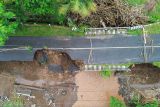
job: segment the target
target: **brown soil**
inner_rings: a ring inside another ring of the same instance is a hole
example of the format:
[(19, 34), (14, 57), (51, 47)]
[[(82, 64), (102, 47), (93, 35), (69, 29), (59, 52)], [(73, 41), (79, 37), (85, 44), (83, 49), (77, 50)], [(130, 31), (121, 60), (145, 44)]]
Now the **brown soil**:
[[(74, 67), (73, 66), (78, 68), (77, 70), (79, 70), (79, 67), (77, 64), (82, 63), (79, 61), (75, 61), (71, 59), (69, 55), (63, 52), (51, 50), (43, 49), (44, 50), (39, 50), (35, 53), (34, 60), (30, 62), (20, 62), (16, 61), (6, 62), (0, 62), (0, 76), (4, 74), (7, 75), (7, 76), (1, 79), (0, 93), (3, 95), (7, 95), (8, 96), (12, 94), (9, 94), (14, 92), (12, 91), (14, 90), (8, 91), (11, 93), (8, 93), (5, 90), (13, 89), (13, 84), (16, 83), (29, 86), (34, 86), (44, 88), (49, 90), (50, 88), (48, 87), (53, 86), (53, 87), (58, 84), (60, 89), (65, 89), (63, 85), (64, 84), (72, 83), (74, 84), (75, 82), (74, 77), (76, 73), (75, 72), (71, 72), (68, 70), (70, 66)], [(67, 92), (69, 93), (65, 96), (59, 96), (55, 98), (56, 100), (55, 104), (56, 103), (60, 103), (61, 100), (61, 104), (57, 105), (56, 107), (71, 107), (76, 100), (76, 98), (75, 98), (76, 94), (71, 93)], [(35, 101), (27, 101), (26, 99), (26, 102), (31, 103), (35, 102), (38, 105), (40, 105), (40, 107), (43, 107), (45, 103), (44, 98), (42, 98), (44, 92), (38, 92), (42, 94), (36, 94), (36, 92), (34, 92), (34, 93), (36, 97)], [(49, 71), (49, 65), (55, 64), (62, 67), (63, 68), (61, 73), (57, 72)], [(13, 80), (12, 78), (11, 83), (7, 78), (13, 77), (12, 76), (16, 79)], [(70, 88), (72, 87), (68, 86), (68, 87), (66, 90), (72, 89)], [(66, 106), (67, 102), (70, 102), (70, 103), (67, 105)], [(69, 101), (71, 101), (71, 99), (75, 99), (71, 102)], [(42, 61), (43, 63), (39, 62)], [(46, 104), (45, 107), (47, 107)], [(63, 106), (61, 105), (66, 105), (64, 106)]]
[[(119, 86), (117, 82), (117, 78), (113, 77), (106, 79), (102, 78), (99, 74), (100, 73), (90, 72), (82, 72), (78, 73), (70, 72), (63, 72), (61, 73), (53, 72), (48, 69), (48, 65), (52, 64), (56, 64), (62, 66), (64, 70), (64, 71), (68, 69), (69, 65), (73, 65), (78, 66), (79, 70), (83, 65), (84, 64), (80, 61), (75, 61), (73, 60), (65, 53), (57, 51), (41, 50), (40, 50), (35, 53), (34, 61), (30, 62), (20, 62), (16, 61), (8, 62), (0, 62), (0, 75), (4, 74), (8, 76), (6, 77), (1, 79), (0, 88), (0, 92), (9, 95), (5, 90), (12, 89), (15, 82), (24, 85), (45, 88), (53, 98), (55, 98), (56, 107), (73, 107), (86, 107), (107, 107), (109, 102), (109, 97), (112, 96), (118, 96), (118, 88)], [(47, 102), (44, 99), (43, 94), (45, 93), (38, 91), (33, 91), (33, 95), (37, 98), (31, 101), (25, 100), (26, 104), (36, 104), (41, 107), (49, 107)], [(65, 95), (55, 94), (53, 93), (61, 93), (60, 91), (61, 89), (65, 90), (68, 93)], [(6, 79), (9, 78), (14, 76), (14, 79), (10, 80)], [(44, 55), (47, 56), (47, 60), (45, 60)], [(57, 92), (57, 89), (60, 89), (59, 92)], [(13, 89), (8, 92), (13, 92)], [(41, 60), (44, 63), (40, 63)], [(40, 84), (42, 83), (43, 85)]]
[[(57, 51), (51, 50), (44, 49), (36, 51), (34, 56), (34, 60), (30, 62), (20, 62), (16, 61), (6, 62), (0, 62), (0, 73), (5, 72), (6, 74), (6, 72), (13, 75), (18, 75), (24, 77), (25, 79), (32, 80), (37, 80), (41, 78), (46, 79), (51, 78), (53, 81), (54, 77), (61, 77), (58, 79), (62, 80), (66, 78), (67, 78), (73, 74), (67, 73), (68, 71), (69, 73), (69, 67), (72, 66), (77, 68), (77, 70), (80, 70), (81, 66), (83, 66), (83, 62), (78, 60), (72, 60), (68, 54), (64, 52)], [(50, 66), (48, 65), (52, 65), (55, 64), (61, 66), (63, 68), (61, 74), (57, 73), (46, 72), (44, 71), (49, 71), (48, 67)], [(51, 74), (53, 75), (50, 75)]]
[[(43, 49), (36, 52), (34, 57), (34, 61), (30, 62), (20, 62), (16, 61), (12, 62), (0, 62), (0, 75), (6, 75), (2, 77), (4, 78), (0, 78), (0, 94), (10, 96), (13, 90), (14, 79), (18, 83), (29, 86), (34, 86), (43, 88), (47, 89), (48, 93), (55, 99), (56, 107), (72, 107), (70, 106), (77, 107), (109, 107), (109, 100), (110, 96), (114, 96), (120, 98), (122, 98), (118, 95), (119, 85), (117, 81), (117, 78), (113, 76), (109, 78), (105, 79), (100, 76), (98, 72), (81, 72), (77, 73), (68, 71), (70, 65), (77, 67), (80, 71), (84, 64), (80, 61), (75, 61), (71, 59), (69, 55), (63, 52), (56, 51)], [(131, 68), (131, 73), (129, 73), (130, 79), (130, 84), (150, 84), (160, 82), (160, 69), (156, 67), (151, 64), (137, 64)], [(33, 93), (37, 98), (32, 101), (26, 101), (30, 104), (35, 103), (40, 106), (47, 106), (48, 102), (45, 101), (43, 95), (45, 93), (36, 91)], [(50, 64), (54, 64), (62, 66), (63, 72), (61, 73), (50, 71), (48, 67)], [(62, 90), (64, 90), (68, 93), (66, 95), (58, 94), (52, 94), (55, 93), (61, 93)], [(73, 89), (78, 86), (78, 89)], [(74, 85), (68, 85), (72, 83)], [(11, 78), (13, 79), (8, 79)]]
[(8, 97), (9, 96), (12, 94), (13, 88), (12, 89), (15, 77), (14, 79), (14, 77), (3, 73), (3, 74), (0, 75), (0, 96), (4, 96), (3, 95)]
[(152, 65), (153, 64), (136, 64), (135, 67), (131, 68), (131, 79), (130, 77), (131, 83), (149, 84), (156, 83), (160, 82), (160, 68), (157, 67)]
[(112, 76), (108, 78), (104, 78), (101, 76), (100, 76), (99, 72), (81, 72), (77, 74), (76, 77), (75, 76), (77, 86), (79, 87), (77, 91), (77, 95), (78, 99), (77, 100), (73, 106), (74, 107), (109, 107), (109, 100), (111, 96), (118, 97), (116, 98), (122, 99), (122, 98), (119, 94), (118, 96), (119, 85), (117, 81), (117, 77)]
[(41, 64), (42, 62), (46, 64), (57, 64), (62, 66), (65, 72), (66, 71), (69, 69), (69, 66), (73, 65), (80, 69), (83, 64), (83, 62), (79, 60), (72, 60), (70, 56), (66, 53), (61, 51), (50, 50), (46, 49), (41, 49), (43, 50), (37, 50), (35, 53), (34, 57), (34, 61), (39, 63)]
[[(123, 96), (125, 102), (129, 105), (130, 105), (130, 101), (135, 97), (133, 96), (139, 96), (139, 101), (142, 103), (146, 103), (154, 101), (157, 97), (158, 98), (160, 91), (159, 93), (160, 86), (159, 88), (160, 80), (160, 68), (157, 67), (152, 65), (153, 64), (137, 64), (131, 67), (131, 72), (120, 75), (119, 76), (119, 83), (120, 85), (119, 90), (119, 94)], [(132, 106), (130, 107), (136, 107), (134, 106), (136, 105)]]

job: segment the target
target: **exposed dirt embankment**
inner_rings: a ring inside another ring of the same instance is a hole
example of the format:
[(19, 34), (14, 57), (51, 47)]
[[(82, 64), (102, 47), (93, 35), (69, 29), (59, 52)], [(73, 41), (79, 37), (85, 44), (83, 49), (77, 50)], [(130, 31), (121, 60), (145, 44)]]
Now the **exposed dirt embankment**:
[[(45, 91), (37, 92), (39, 91), (33, 91), (32, 89), (33, 94), (36, 98), (32, 101), (25, 100), (25, 105), (29, 105), (30, 103), (34, 103), (38, 106), (43, 107), (52, 107), (44, 104), (48, 104), (51, 99), (52, 102), (54, 106), (54, 103), (56, 107), (71, 107), (77, 99), (76, 91), (75, 76), (77, 70), (78, 72), (83, 64), (82, 61), (72, 60), (70, 56), (67, 53), (59, 51), (44, 49), (41, 50), (36, 51), (34, 56), (34, 60), (30, 62), (11, 61), (9, 62), (0, 62), (0, 77), (7, 74), (7, 78), (8, 76), (10, 78), (12, 75), (14, 78), (13, 83), (9, 82), (6, 84), (12, 84), (10, 88), (11, 89), (15, 88), (13, 87), (14, 83), (15, 83), (21, 86), (21, 85), (33, 87), (37, 87), (45, 89)], [(27, 89), (24, 87), (20, 90)], [(5, 86), (1, 86), (0, 89), (1, 87), (4, 91), (3, 87)], [(39, 93), (40, 94), (35, 94), (35, 93)], [(13, 93), (13, 90), (12, 92), (9, 93)], [(56, 94), (52, 93), (55, 92)], [(41, 97), (38, 96), (41, 95)], [(18, 89), (13, 89), (16, 90)], [(5, 91), (4, 94), (5, 96)], [(63, 94), (58, 94), (61, 93)]]
[(157, 67), (152, 65), (153, 64), (136, 64), (135, 66), (131, 68), (131, 72), (127, 74), (122, 75), (121, 74), (119, 78), (120, 88), (119, 92), (124, 98), (124, 99), (127, 103), (134, 98), (139, 96), (139, 100), (143, 102), (153, 101), (155, 98), (160, 99), (160, 68)]
[(35, 53), (34, 57), (34, 61), (37, 62), (42, 65), (42, 64), (53, 65), (53, 64), (56, 65), (60, 65), (64, 71), (72, 71), (73, 69), (78, 70), (80, 70), (81, 66), (82, 64), (83, 66), (83, 62), (79, 60), (72, 60), (71, 58), (67, 53), (59, 51), (44, 49), (40, 50), (37, 50)]
[[(16, 61), (4, 62), (0, 62), (0, 73), (5, 72), (7, 72), (14, 75), (18, 75), (24, 77), (25, 79), (32, 80), (36, 80), (40, 78), (46, 79), (51, 78), (53, 79), (55, 75), (56, 78), (58, 74), (58, 77), (60, 77), (60, 80), (63, 80), (63, 78), (67, 78), (73, 74), (76, 72), (74, 71), (78, 71), (80, 70), (82, 65), (83, 65), (83, 62), (81, 61), (76, 60), (72, 60), (70, 56), (67, 53), (59, 51), (44, 49), (40, 50), (35, 51), (34, 60), (30, 62), (22, 62)], [(54, 75), (49, 75), (52, 74)]]
[[(116, 77), (111, 77), (107, 79), (106, 78), (102, 78), (99, 74), (99, 72), (79, 72), (78, 75), (75, 71), (80, 70), (83, 65), (82, 61), (72, 60), (70, 56), (67, 53), (58, 51), (50, 50), (42, 49), (44, 50), (40, 50), (36, 51), (34, 58), (34, 61), (30, 62), (20, 62), (16, 61), (6, 62), (0, 62), (0, 77), (4, 77), (0, 79), (0, 94), (3, 93), (3, 95), (6, 95), (10, 97), (10, 93), (13, 93), (13, 90), (18, 90), (21, 92), (27, 88), (32, 88), (32, 92), (32, 96), (35, 96), (35, 99), (25, 100), (25, 103), (26, 107), (31, 107), (30, 104), (36, 104), (36, 106), (41, 107), (54, 107), (108, 107), (109, 103), (109, 100), (110, 96), (114, 96), (122, 98), (118, 95), (118, 89), (119, 85)], [(9, 78), (13, 77), (12, 81), (7, 79), (2, 75), (6, 75), (7, 73), (7, 78)], [(49, 106), (50, 101), (53, 101), (52, 106)], [(40, 91), (40, 89), (44, 89), (44, 91)], [(39, 91), (33, 89), (37, 89), (38, 87)], [(14, 83), (14, 81), (16, 83), (16, 87)], [(8, 90), (7, 92), (4, 90)], [(5, 86), (3, 85), (8, 84)]]
[(160, 68), (156, 68), (158, 67), (151, 65), (153, 64), (138, 64), (130, 70), (133, 72), (131, 72), (130, 83), (135, 84), (135, 83), (144, 84), (151, 84), (155, 83), (160, 82)]

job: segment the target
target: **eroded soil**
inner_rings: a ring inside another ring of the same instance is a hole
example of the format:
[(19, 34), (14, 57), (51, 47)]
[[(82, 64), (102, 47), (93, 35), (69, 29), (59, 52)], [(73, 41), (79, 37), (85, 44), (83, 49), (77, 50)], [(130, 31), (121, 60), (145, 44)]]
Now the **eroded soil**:
[[(154, 101), (155, 99), (160, 100), (160, 68), (157, 67), (152, 65), (153, 64), (137, 64), (131, 67), (131, 72), (120, 75), (119, 76), (119, 82), (120, 86), (119, 90), (119, 94), (123, 96), (125, 102), (129, 105), (130, 105), (130, 101), (136, 98), (138, 98), (137, 100), (141, 102), (142, 103), (146, 103)], [(136, 105), (132, 106), (130, 107), (136, 107), (134, 106)]]
[(132, 84), (134, 83), (147, 84), (151, 84), (160, 82), (160, 68), (157, 67), (152, 65), (153, 64), (137, 64), (132, 68), (131, 69), (131, 75), (130, 79)]
[[(36, 52), (33, 62), (20, 62), (16, 61), (6, 62), (0, 62), (0, 96), (6, 95), (10, 98), (13, 94), (15, 84), (22, 86), (23, 91), (24, 86), (35, 87), (39, 89), (45, 89), (42, 91), (31, 89), (32, 93), (35, 98), (29, 100), (25, 98), (25, 103), (26, 107), (30, 107), (30, 105), (35, 104), (41, 107), (54, 107), (54, 105), (57, 107), (108, 107), (109, 101), (110, 96), (114, 96), (123, 99), (118, 95), (119, 86), (118, 82), (117, 77), (112, 76), (109, 78), (102, 78), (99, 74), (99, 72), (84, 72), (80, 70), (84, 67), (82, 61), (76, 60), (72, 60), (69, 55), (63, 52), (56, 51), (43, 49)], [(160, 81), (160, 69), (156, 67), (151, 64), (137, 64), (134, 66), (132, 66), (130, 73), (127, 73), (127, 76), (130, 77), (130, 84), (151, 84), (156, 83)], [(52, 104), (50, 106), (50, 100), (52, 100)], [(80, 71), (82, 72), (75, 72)]]
[[(19, 89), (23, 90), (26, 89), (26, 86), (32, 87), (32, 95), (35, 96), (35, 99), (29, 99), (25, 97), (23, 97), (25, 102), (26, 107), (30, 107), (30, 105), (35, 104), (40, 107), (54, 107), (54, 105), (57, 107), (93, 107), (104, 107), (108, 106), (109, 102), (109, 97), (112, 96), (118, 96), (118, 90), (119, 84), (118, 86), (117, 78), (113, 77), (106, 79), (102, 78), (99, 74), (99, 72), (95, 73), (96, 72), (74, 72), (78, 69), (80, 71), (83, 64), (81, 61), (75, 61), (70, 58), (66, 53), (62, 53), (57, 51), (41, 50), (43, 51), (37, 51), (34, 58), (34, 61), (30, 62), (20, 62), (16, 61), (8, 62), (0, 62), (0, 76), (4, 76), (1, 80), (2, 83), (0, 87), (3, 94), (0, 95), (6, 95), (10, 98), (12, 97), (15, 85), (22, 87)], [(62, 71), (60, 72), (55, 71), (55, 69), (49, 69), (49, 65), (56, 65), (60, 66)], [(47, 105), (50, 103), (49, 99), (52, 99), (52, 105)], [(12, 77), (12, 78), (13, 79), (9, 80), (6, 78), (9, 78)], [(4, 90), (7, 90), (10, 89), (9, 93)], [(39, 90), (36, 90), (33, 88), (38, 88)], [(40, 89), (46, 89), (42, 91), (40, 91), (40, 90)], [(8, 75), (5, 78), (4, 75)], [(71, 65), (71, 69), (70, 71), (70, 67)]]
[[(25, 98), (24, 97), (26, 107), (30, 107), (32, 104), (36, 104), (37, 106), (44, 107), (50, 107), (56, 105), (56, 107), (71, 107), (77, 99), (76, 98), (76, 90), (75, 77), (74, 79), (76, 72), (74, 71), (80, 70), (78, 66), (76, 64), (78, 61), (77, 62), (71, 59), (66, 53), (57, 51), (53, 51), (42, 49), (44, 50), (38, 50), (35, 54), (34, 60), (30, 62), (20, 62), (16, 61), (6, 62), (0, 62), (0, 67), (1, 87), (0, 86), (1, 90), (0, 96), (8, 96), (10, 99), (16, 92), (12, 90), (20, 90), (22, 91), (26, 89), (27, 88), (23, 86), (36, 87), (36, 91), (35, 89), (30, 89), (28, 90), (32, 90), (32, 93), (34, 97), (35, 95), (35, 99), (30, 99), (30, 101), (29, 101)], [(60, 69), (60, 73), (56, 71), (56, 67), (62, 68)], [(15, 85), (22, 86), (20, 89), (15, 88)], [(51, 68), (53, 69), (49, 69), (49, 65), (50, 66), (53, 65), (55, 66)], [(65, 93), (65, 95), (61, 94), (62, 89)], [(43, 91), (41, 90), (42, 91), (37, 90), (37, 88), (41, 89), (45, 89)], [(10, 80), (7, 79), (10, 78), (14, 78)], [(4, 90), (9, 90), (7, 92)], [(49, 96), (44, 96), (47, 94)], [(55, 94), (52, 93), (55, 92)]]

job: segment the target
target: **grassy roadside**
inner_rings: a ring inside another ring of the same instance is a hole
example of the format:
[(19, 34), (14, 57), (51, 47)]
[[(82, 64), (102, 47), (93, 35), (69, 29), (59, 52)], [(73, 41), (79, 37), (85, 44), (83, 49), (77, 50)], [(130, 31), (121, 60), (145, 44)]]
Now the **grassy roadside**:
[(160, 67), (160, 62), (153, 62), (153, 65), (158, 67), (159, 69)]
[[(160, 23), (156, 24), (154, 24), (150, 26), (145, 27), (145, 31), (146, 30), (148, 35), (156, 34), (160, 34)], [(143, 33), (142, 29), (138, 29), (136, 30), (129, 30), (128, 33), (130, 35), (142, 35)]]
[[(82, 36), (85, 34), (82, 32), (76, 31), (72, 31), (71, 28), (62, 26), (50, 26), (43, 24), (45, 25), (29, 25), (22, 27), (24, 28), (19, 29), (18, 28), (14, 34), (10, 34), (10, 36)], [(157, 3), (155, 7), (151, 12), (145, 14), (148, 16), (151, 23), (159, 21), (160, 22), (160, 6), (160, 2), (158, 3)], [(160, 27), (160, 23), (159, 24), (154, 25), (146, 27), (145, 29), (147, 30), (149, 35), (156, 34), (160, 34), (160, 30), (159, 29)], [(129, 3), (128, 4), (132, 5), (133, 6), (143, 5), (149, 0), (123, 0)], [(143, 33), (141, 29), (139, 30), (129, 30), (128, 33), (130, 35), (142, 35)]]
[[(157, 0), (156, 4), (152, 11), (150, 11), (145, 13), (146, 15), (147, 17), (148, 15), (149, 21), (149, 22), (154, 23), (158, 21), (160, 21), (160, 1)], [(148, 3), (149, 0), (123, 0), (126, 1), (129, 5), (134, 6), (143, 6), (147, 3)]]
[(149, 0), (124, 0), (128, 2), (128, 4), (136, 6), (136, 5), (140, 5), (144, 4)]
[[(40, 25), (30, 25), (28, 26), (29, 25), (25, 26), (22, 28), (17, 29), (15, 33), (14, 34), (10, 34), (10, 36), (84, 36), (84, 33), (79, 31), (72, 31), (71, 28), (62, 26), (56, 26)], [(160, 34), (160, 23), (158, 24), (154, 24), (150, 26), (146, 27), (145, 26), (145, 31), (146, 29), (149, 35), (156, 34)], [(130, 35), (141, 35), (143, 34), (142, 29), (137, 29), (139, 30), (129, 30), (128, 33)]]
[(15, 33), (14, 34), (10, 34), (10, 36), (82, 36), (84, 35), (83, 32), (74, 31), (73, 32), (71, 28), (62, 26), (57, 26), (41, 25), (26, 25), (21, 28), (17, 29)]
[[(153, 23), (160, 22), (160, 1), (159, 3), (158, 0), (153, 10), (149, 12), (146, 13), (146, 16), (148, 16), (150, 24), (151, 23)], [(148, 34), (151, 34), (149, 35), (154, 34), (160, 34), (160, 29), (159, 31), (160, 25), (160, 23), (158, 24), (154, 24), (156, 25), (149, 26), (145, 28), (148, 32)], [(129, 4), (133, 6), (137, 6), (142, 5), (142, 6), (146, 4), (149, 0), (124, 0)], [(135, 30), (131, 31), (131, 29), (128, 33), (131, 35), (141, 35), (142, 34), (142, 30)]]

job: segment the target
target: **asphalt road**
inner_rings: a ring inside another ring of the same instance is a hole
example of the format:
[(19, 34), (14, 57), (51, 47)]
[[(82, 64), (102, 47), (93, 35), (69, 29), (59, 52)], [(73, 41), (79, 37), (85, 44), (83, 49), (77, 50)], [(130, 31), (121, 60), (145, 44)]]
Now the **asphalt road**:
[[(64, 51), (68, 53), (72, 58), (73, 59), (78, 59), (83, 60), (87, 64), (103, 64), (108, 63), (113, 64), (117, 63), (138, 62), (144, 62), (145, 58), (144, 57), (143, 38), (140, 36), (131, 36), (127, 37), (121, 36), (117, 36), (113, 37), (96, 37), (91, 39), (86, 37), (80, 37), (64, 38), (60, 37), (54, 38), (56, 37), (10, 37), (5, 46), (1, 47), (0, 48), (0, 61), (32, 61), (34, 53), (37, 49), (46, 47), (54, 49), (55, 48), (61, 50), (59, 51)], [(147, 46), (159, 46), (154, 48), (148, 47), (146, 50), (147, 53), (146, 62), (160, 61), (160, 35), (152, 35), (147, 38)], [(25, 46), (30, 46), (34, 49), (31, 53), (28, 49), (22, 47), (24, 47)], [(20, 48), (21, 46), (21, 49), (13, 50), (3, 51), (3, 49), (7, 49)], [(90, 59), (88, 63), (89, 55), (91, 55), (91, 61)], [(93, 49), (91, 52), (91, 44)]]

